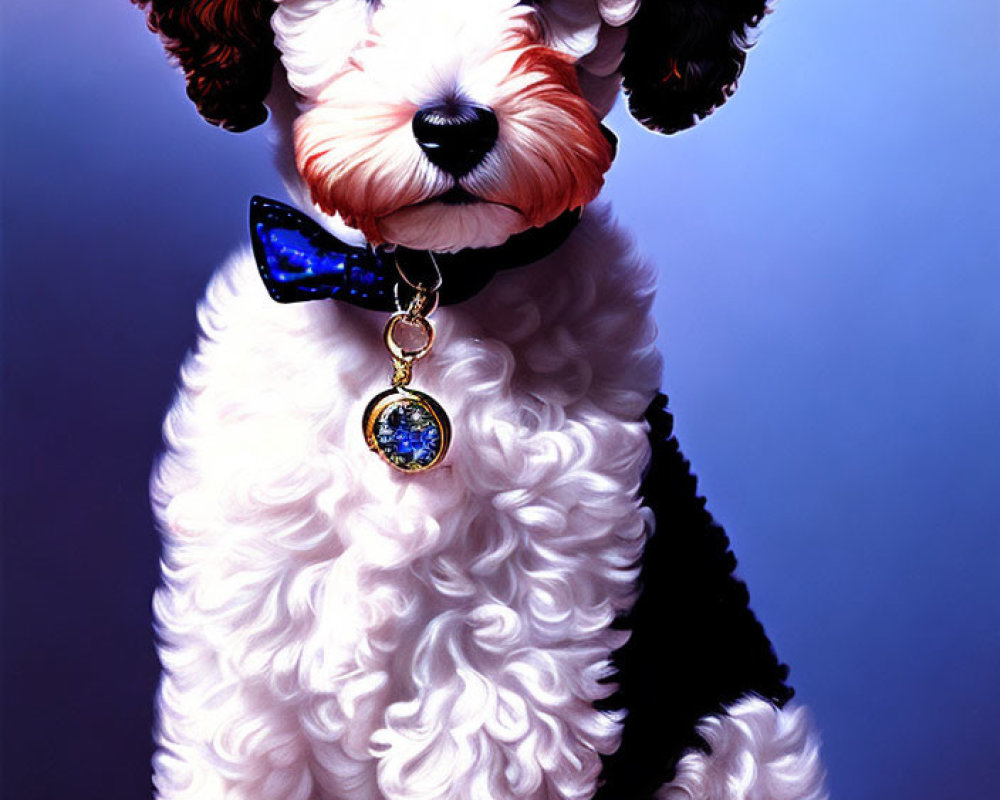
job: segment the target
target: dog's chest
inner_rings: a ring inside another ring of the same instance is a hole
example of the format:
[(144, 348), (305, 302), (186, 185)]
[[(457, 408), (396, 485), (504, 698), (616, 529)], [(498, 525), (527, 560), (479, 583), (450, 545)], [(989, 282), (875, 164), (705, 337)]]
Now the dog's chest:
[[(658, 383), (645, 270), (611, 255), (601, 264), (601, 240), (578, 235), (550, 262), (501, 276), (474, 301), (437, 312), (438, 334), (433, 355), (416, 366), (413, 385), (436, 396), (452, 418), (455, 441), (444, 465), (422, 476), (398, 474), (366, 449), (360, 419), (367, 400), (390, 383), (390, 360), (381, 343), (379, 315), (326, 303), (288, 308), (273, 306), (239, 266), (214, 284), (201, 318), (208, 338), (185, 370), (185, 388), (167, 426), (173, 447), (160, 483), (170, 556), (186, 573), (188, 602), (204, 614), (205, 632), (227, 669), (296, 706), (306, 733), (343, 781), (393, 786), (416, 798), (428, 750), (443, 746), (427, 731), (435, 729), (504, 760), (539, 731), (561, 729), (550, 759), (566, 768), (590, 752), (579, 781), (596, 780), (597, 754), (615, 746), (617, 728), (590, 705), (605, 693), (606, 657), (623, 639), (607, 626), (631, 601), (636, 567), (647, 531), (635, 494), (648, 451), (641, 414)], [(521, 779), (532, 782), (530, 764)]]

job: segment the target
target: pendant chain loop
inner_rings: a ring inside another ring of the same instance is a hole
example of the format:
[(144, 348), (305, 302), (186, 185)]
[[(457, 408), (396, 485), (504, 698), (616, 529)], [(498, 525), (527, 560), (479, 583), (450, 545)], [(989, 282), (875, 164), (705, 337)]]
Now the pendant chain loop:
[[(392, 388), (378, 395), (370, 401), (364, 415), (363, 430), (368, 446), (396, 469), (406, 472), (419, 472), (431, 468), (442, 459), (447, 451), (451, 435), (450, 423), (444, 410), (433, 398), (408, 386), (412, 379), (413, 363), (428, 355), (433, 345), (435, 332), (429, 317), (436, 310), (441, 282), (441, 275), (432, 254), (431, 261), (437, 272), (437, 278), (431, 287), (410, 280), (397, 260), (401, 280), (394, 287), (397, 310), (389, 319), (384, 329), (383, 340), (392, 358)], [(414, 291), (404, 310), (400, 298), (400, 290), (404, 282)]]
[[(392, 357), (393, 365), (392, 386), (397, 387), (405, 387), (412, 380), (412, 366), (414, 362), (424, 357), (429, 353), (434, 341), (434, 329), (428, 315), (436, 309), (437, 301), (437, 291), (429, 292), (419, 283), (414, 294), (406, 309), (398, 311), (390, 317), (385, 330), (384, 339)], [(423, 345), (408, 348), (400, 344), (396, 337), (398, 326), (403, 323), (412, 328), (418, 328), (423, 337)]]

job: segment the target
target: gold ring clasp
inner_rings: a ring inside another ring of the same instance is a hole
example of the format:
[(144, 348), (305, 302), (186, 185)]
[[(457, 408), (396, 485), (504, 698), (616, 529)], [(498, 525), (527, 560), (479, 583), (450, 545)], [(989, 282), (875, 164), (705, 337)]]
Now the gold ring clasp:
[[(425, 317), (417, 315), (412, 315), (405, 310), (392, 315), (387, 322), (384, 333), (384, 339), (386, 346), (394, 359), (407, 362), (412, 362), (424, 357), (430, 350), (434, 341), (434, 328), (430, 321)], [(414, 347), (407, 347), (400, 344), (396, 338), (396, 332), (399, 325), (404, 322), (408, 325), (420, 329), (424, 340), (420, 346)]]

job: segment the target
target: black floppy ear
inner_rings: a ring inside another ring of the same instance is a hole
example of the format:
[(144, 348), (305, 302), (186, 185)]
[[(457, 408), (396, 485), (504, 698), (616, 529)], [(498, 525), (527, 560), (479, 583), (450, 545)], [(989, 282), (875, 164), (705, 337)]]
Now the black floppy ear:
[(629, 24), (628, 39), (621, 68), (625, 93), (633, 116), (648, 128), (667, 135), (689, 128), (726, 101), (734, 91), (745, 61), (749, 34), (768, 11), (767, 0), (642, 0), (638, 11)]
[(243, 131), (263, 123), (268, 117), (263, 102), (270, 88), (273, 66), (278, 56), (270, 26), (270, 17), (274, 7), (272, 0), (131, 0), (146, 11), (148, 28), (160, 35), (168, 52), (175, 58), (184, 71), (187, 82), (187, 93), (207, 121), (233, 132)]

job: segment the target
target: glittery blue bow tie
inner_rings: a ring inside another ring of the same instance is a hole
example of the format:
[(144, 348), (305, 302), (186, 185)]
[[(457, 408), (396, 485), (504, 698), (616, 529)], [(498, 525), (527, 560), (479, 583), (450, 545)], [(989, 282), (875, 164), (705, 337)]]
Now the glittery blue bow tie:
[[(347, 244), (333, 235), (308, 216), (285, 204), (256, 195), (251, 199), (249, 217), (252, 246), (260, 274), (271, 297), (281, 303), (331, 298), (372, 310), (395, 311), (394, 287), (398, 279), (396, 260), (404, 262), (408, 276), (427, 274), (429, 283), (433, 272), (426, 251), (415, 251), (400, 247), (390, 254), (381, 250)], [(534, 262), (554, 251), (567, 237), (579, 220), (579, 212), (565, 213), (547, 225), (518, 234), (499, 247), (467, 250), (435, 256), (443, 279), (440, 297), (441, 304), (455, 304), (473, 296), (488, 283), (497, 271)]]
[(271, 297), (282, 304), (316, 299), (343, 298), (363, 307), (381, 310), (393, 308), (394, 267), (377, 252), (369, 248), (350, 245), (335, 237), (312, 219), (286, 204), (259, 196), (251, 198), (249, 217), (252, 246), (260, 274)]

